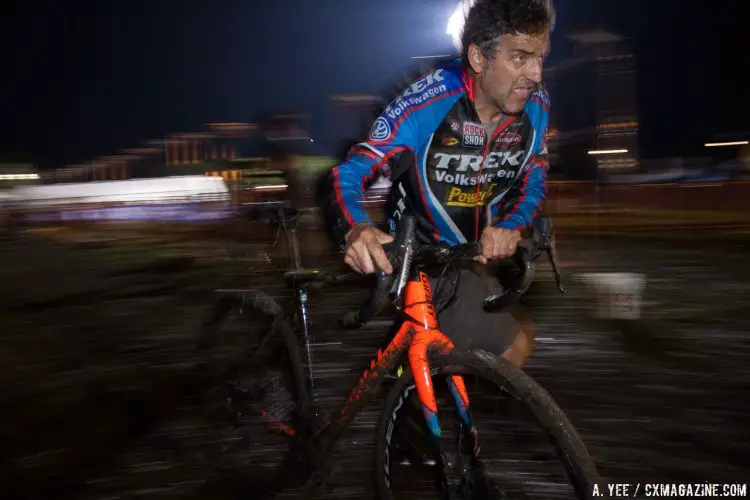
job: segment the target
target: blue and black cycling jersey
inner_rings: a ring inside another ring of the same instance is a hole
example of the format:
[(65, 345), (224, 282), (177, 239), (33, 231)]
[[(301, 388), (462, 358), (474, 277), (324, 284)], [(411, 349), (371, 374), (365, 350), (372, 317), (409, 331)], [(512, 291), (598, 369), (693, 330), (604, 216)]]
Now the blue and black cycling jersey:
[(415, 214), (418, 222), (418, 234), (423, 241), (439, 241), (455, 244), (478, 240), (484, 227), (490, 224), (511, 229), (521, 229), (530, 225), (546, 194), (547, 163), (546, 134), (548, 125), (549, 101), (546, 91), (540, 88), (533, 92), (521, 114), (505, 118), (490, 137), (479, 119), (474, 104), (473, 80), (459, 61), (438, 67), (412, 84), (376, 118), (365, 141), (352, 146), (345, 161), (332, 169), (327, 181), (329, 214), (333, 219), (334, 231), (339, 240), (354, 224), (371, 221), (362, 202), (367, 187), (381, 174), (393, 182), (388, 208), (388, 223), (392, 230), (403, 213)]

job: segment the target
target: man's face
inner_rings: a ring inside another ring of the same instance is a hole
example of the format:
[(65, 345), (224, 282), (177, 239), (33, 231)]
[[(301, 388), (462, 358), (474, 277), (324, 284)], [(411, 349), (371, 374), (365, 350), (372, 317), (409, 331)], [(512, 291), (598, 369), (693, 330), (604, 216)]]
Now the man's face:
[(538, 34), (502, 35), (498, 41), (498, 50), (491, 59), (482, 55), (477, 46), (470, 47), (470, 60), (472, 68), (477, 74), (477, 82), (482, 88), (484, 95), (496, 106), (505, 113), (512, 114), (521, 113), (531, 93), (542, 80), (542, 64), (549, 48), (549, 36), (547, 30)]

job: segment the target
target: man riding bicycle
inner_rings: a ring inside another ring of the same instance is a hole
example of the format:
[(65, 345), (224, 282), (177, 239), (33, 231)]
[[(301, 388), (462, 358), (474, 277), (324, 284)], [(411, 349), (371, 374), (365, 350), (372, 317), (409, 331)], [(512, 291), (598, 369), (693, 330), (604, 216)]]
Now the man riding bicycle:
[[(345, 161), (332, 169), (327, 181), (329, 193), (327, 210), (332, 217), (334, 233), (345, 250), (345, 263), (361, 274), (375, 273), (376, 267), (389, 273), (393, 272), (382, 246), (393, 238), (375, 227), (361, 203), (366, 188), (381, 174), (391, 179), (392, 185), (388, 214), (389, 229), (394, 232), (397, 221), (406, 213), (417, 217), (419, 237), (425, 241), (440, 241), (451, 245), (480, 240), (484, 253), (475, 260), (483, 264), (512, 255), (521, 237), (521, 230), (530, 226), (546, 194), (547, 158), (546, 138), (549, 104), (547, 92), (541, 87), (543, 60), (548, 51), (553, 15), (550, 0), (477, 0), (468, 13), (461, 38), (461, 60), (439, 66), (412, 84), (376, 118), (365, 141), (352, 146)], [(519, 368), (532, 352), (534, 336), (530, 324), (519, 311), (486, 314), (480, 305), (490, 286), (495, 292), (500, 285), (476, 265), (460, 269), (455, 296), (439, 314), (440, 329), (460, 349), (482, 349), (501, 355)]]

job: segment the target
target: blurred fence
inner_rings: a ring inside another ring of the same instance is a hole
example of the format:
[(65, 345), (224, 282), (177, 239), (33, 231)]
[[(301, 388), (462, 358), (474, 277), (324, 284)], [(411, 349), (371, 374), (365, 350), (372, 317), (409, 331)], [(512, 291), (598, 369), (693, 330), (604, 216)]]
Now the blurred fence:
[[(614, 231), (626, 231), (630, 229), (687, 228), (699, 226), (711, 228), (728, 227), (747, 229), (750, 225), (750, 182), (739, 181), (715, 183), (689, 183), (610, 185), (600, 185), (590, 182), (560, 181), (548, 183), (548, 195), (544, 205), (544, 211), (547, 215), (554, 216), (566, 232), (577, 227), (585, 232), (599, 227)], [(368, 211), (375, 221), (382, 222), (383, 201), (369, 200)]]
[[(551, 215), (582, 215), (587, 212), (599, 210), (616, 211), (620, 209), (624, 211), (638, 210), (643, 211), (675, 211), (679, 212), (692, 211), (731, 213), (750, 212), (750, 182), (740, 181), (713, 183), (689, 183), (610, 185), (598, 185), (592, 182), (561, 181), (548, 182), (548, 194), (545, 203), (545, 212)], [(375, 197), (367, 202), (372, 204), (367, 210), (375, 211), (380, 208)]]
[(750, 212), (750, 182), (741, 181), (717, 183), (679, 183), (657, 184), (615, 185), (603, 186), (588, 182), (562, 182), (549, 182), (545, 211), (551, 214), (567, 214), (585, 209), (597, 208), (684, 211)]
[[(591, 182), (557, 181), (548, 183), (548, 194), (544, 209), (548, 215), (555, 216), (568, 227), (590, 228), (594, 226), (613, 227), (612, 219), (603, 220), (599, 216), (612, 214), (617, 217), (617, 228), (640, 227), (645, 223), (663, 222), (665, 226), (688, 226), (700, 219), (707, 227), (725, 223), (737, 226), (750, 226), (747, 215), (750, 211), (750, 182), (740, 181), (709, 183), (681, 183), (614, 185), (598, 185)], [(234, 190), (222, 193), (187, 191), (171, 193), (161, 192), (150, 201), (139, 195), (137, 202), (121, 200), (107, 203), (84, 203), (82, 199), (73, 204), (70, 199), (49, 199), (26, 206), (22, 218), (33, 223), (74, 224), (96, 222), (148, 221), (195, 222), (227, 221), (242, 203), (287, 199), (291, 193), (282, 185), (279, 190)], [(383, 223), (385, 193), (378, 191), (369, 193), (365, 203), (374, 220)], [(7, 225), (8, 209), (0, 210), (0, 224)], [(301, 205), (314, 205), (315, 201), (312, 190)]]

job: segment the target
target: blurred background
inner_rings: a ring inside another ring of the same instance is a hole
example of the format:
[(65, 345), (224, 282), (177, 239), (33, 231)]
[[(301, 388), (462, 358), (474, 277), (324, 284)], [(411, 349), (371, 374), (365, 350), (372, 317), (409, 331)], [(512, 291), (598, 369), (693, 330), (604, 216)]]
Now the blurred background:
[[(274, 273), (287, 266), (285, 245), (274, 228), (251, 218), (251, 208), (262, 201), (287, 200), (299, 207), (317, 207), (316, 183), (363, 134), (375, 114), (415, 71), (455, 52), (448, 28), (455, 0), (278, 2), (198, 1), (57, 2), (29, 0), (2, 6), (0, 104), (0, 308), (0, 440), (0, 486), (15, 498), (191, 497), (206, 465), (185, 451), (200, 440), (190, 422), (190, 391), (180, 384), (192, 357), (190, 342), (213, 288), (250, 283), (283, 296)], [(748, 2), (688, 2), (673, 0), (559, 0), (551, 53), (544, 70), (551, 101), (549, 194), (543, 210), (553, 218), (568, 294), (557, 296), (547, 269), (528, 298), (538, 326), (537, 351), (526, 370), (550, 390), (581, 432), (604, 475), (619, 481), (747, 481), (748, 437), (746, 423), (749, 355), (747, 256), (750, 207), (750, 103), (746, 70)], [(317, 357), (330, 375), (322, 400), (340, 397), (378, 344), (383, 331), (346, 332), (327, 326), (316, 337)], [(339, 474), (321, 498), (367, 498), (372, 415), (365, 415), (341, 452)], [(301, 216), (300, 238), (305, 266), (340, 266), (318, 211)], [(316, 324), (327, 325), (365, 297), (365, 284), (357, 293), (321, 292), (312, 298)], [(363, 200), (377, 222), (390, 185), (380, 180)], [(341, 361), (341, 342), (352, 356)]]

